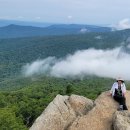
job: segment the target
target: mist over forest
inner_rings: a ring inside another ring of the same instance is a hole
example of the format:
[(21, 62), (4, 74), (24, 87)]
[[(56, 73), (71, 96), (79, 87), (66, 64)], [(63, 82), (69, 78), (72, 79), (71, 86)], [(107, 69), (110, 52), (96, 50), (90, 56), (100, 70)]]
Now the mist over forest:
[[(129, 65), (130, 63), (130, 30), (128, 29), (124, 30), (120, 29), (113, 30), (109, 27), (105, 28), (95, 26), (75, 25), (53, 25), (48, 28), (48, 34), (49, 34), (50, 29), (52, 33), (49, 35), (43, 35), (42, 33), (35, 33), (42, 28), (37, 28), (12, 25), (9, 25), (1, 29), (5, 29), (5, 34), (1, 32), (2, 34), (0, 38), (0, 107), (0, 129), (6, 128), (9, 129), (13, 129), (15, 128), (24, 130), (28, 129), (47, 106), (54, 98), (58, 94), (64, 95), (68, 95), (75, 94), (84, 96), (89, 98), (95, 100), (98, 95), (104, 91), (110, 90), (111, 86), (117, 77), (122, 76), (126, 81), (127, 89), (130, 89)], [(12, 29), (12, 33), (6, 33)], [(57, 34), (63, 32), (61, 36)], [(34, 32), (32, 37), (32, 28)], [(78, 33), (74, 33), (76, 29)], [(71, 28), (69, 30), (66, 28)], [(52, 35), (55, 33), (57, 35)], [(26, 33), (26, 29), (28, 30)]]
[(130, 54), (122, 51), (121, 47), (117, 48), (116, 48), (109, 50), (103, 50), (99, 49), (99, 50), (94, 49), (82, 50), (76, 51), (74, 54), (68, 55), (64, 58), (49, 57), (42, 60), (37, 60), (29, 64), (28, 62), (22, 69), (23, 72), (22, 73), (26, 76), (38, 75), (41, 74), (49, 76), (60, 77), (64, 78), (68, 77), (72, 77), (72, 78), (76, 77), (82, 78), (86, 76), (90, 76), (93, 75), (101, 77), (104, 77), (115, 78), (119, 76), (123, 76), (125, 80), (130, 80), (128, 69), (129, 69), (130, 59)]

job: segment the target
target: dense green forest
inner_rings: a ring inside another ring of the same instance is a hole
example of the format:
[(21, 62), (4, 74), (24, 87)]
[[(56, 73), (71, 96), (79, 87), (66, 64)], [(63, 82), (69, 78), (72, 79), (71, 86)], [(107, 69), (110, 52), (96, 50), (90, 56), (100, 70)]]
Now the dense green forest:
[[(68, 79), (49, 77), (43, 77), (39, 76), (41, 77), (34, 77), (26, 79), (24, 79), (24, 87), (21, 85), (23, 88), (19, 89), (12, 88), (12, 91), (10, 87), (10, 91), (1, 90), (0, 95), (0, 129), (3, 130), (3, 129), (8, 130), (25, 130), (29, 128), (37, 117), (39, 116), (46, 107), (53, 99), (57, 94), (67, 95), (76, 94), (84, 96), (94, 100), (101, 92), (105, 91), (110, 90), (112, 84), (113, 84), (114, 80), (112, 79), (105, 78), (91, 77), (86, 77), (86, 78), (82, 80), (76, 79)], [(130, 89), (130, 83), (126, 81), (127, 89)], [(17, 84), (14, 84), (16, 88), (17, 88)]]
[(123, 46), (125, 51), (126, 51), (130, 52), (130, 49), (126, 46), (130, 43), (126, 40), (130, 35), (130, 30), (125, 30), (123, 31), (108, 32), (100, 33), (88, 33), (80, 35), (72, 35), (58, 36), (38, 37), (22, 38), (4, 39), (0, 39), (0, 62), (1, 60), (0, 67), (0, 80), (1, 82), (12, 75), (15, 76), (20, 73), (21, 67), (27, 63), (33, 62), (34, 61), (38, 59), (42, 59), (47, 57), (50, 56), (54, 56), (58, 58), (60, 57), (64, 57), (69, 54), (73, 54), (75, 51), (80, 50), (91, 48), (102, 49), (110, 49), (121, 46), (123, 41), (125, 43)]
[[(30, 78), (31, 79), (24, 80), (24, 82), (28, 82), (27, 84), (25, 83), (24, 88), (10, 91), (1, 91), (0, 94), (0, 129), (13, 130), (22, 130), (26, 129), (31, 126), (34, 121), (42, 112), (45, 109), (49, 102), (51, 102), (56, 95), (59, 94), (66, 95), (75, 94), (82, 95), (89, 98), (94, 99), (103, 91), (109, 90), (114, 80), (110, 79), (100, 78), (95, 77), (87, 78), (83, 80), (75, 79), (74, 80), (70, 79), (63, 79), (47, 77), (38, 77), (35, 80)], [(17, 87), (16, 83), (14, 87)]]
[[(93, 76), (88, 76), (83, 79), (73, 79), (49, 77), (41, 75), (37, 76), (29, 77), (23, 77), (21, 74), (21, 67), (26, 64), (34, 61), (38, 59), (43, 59), (49, 56), (54, 56), (58, 58), (62, 58), (69, 54), (73, 54), (76, 50), (82, 50), (90, 48), (103, 49), (112, 49), (116, 47), (122, 46), (123, 41), (123, 50), (129, 53), (130, 51), (127, 47), (129, 43), (130, 30), (123, 30), (125, 31), (105, 32), (96, 32), (77, 35), (52, 36), (44, 37), (38, 37), (18, 38), (4, 39), (0, 39), (0, 99), (0, 130), (25, 130), (29, 128), (37, 117), (39, 116), (46, 107), (53, 99), (57, 94), (67, 95), (76, 94), (85, 96), (94, 100), (101, 92), (109, 90), (114, 81), (114, 79), (105, 78), (101, 78)], [(127, 89), (130, 89), (130, 84), (127, 80), (126, 83)]]

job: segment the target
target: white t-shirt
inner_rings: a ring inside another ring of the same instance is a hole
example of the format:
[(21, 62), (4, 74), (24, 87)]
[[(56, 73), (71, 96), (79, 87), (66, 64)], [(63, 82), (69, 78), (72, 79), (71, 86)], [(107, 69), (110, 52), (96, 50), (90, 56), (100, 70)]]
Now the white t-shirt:
[[(118, 89), (118, 82), (115, 82), (112, 86), (111, 91), (110, 89), (110, 93), (112, 94), (113, 97), (115, 93), (115, 89)], [(126, 87), (124, 83), (122, 83), (121, 86), (122, 93), (123, 95), (126, 91)]]

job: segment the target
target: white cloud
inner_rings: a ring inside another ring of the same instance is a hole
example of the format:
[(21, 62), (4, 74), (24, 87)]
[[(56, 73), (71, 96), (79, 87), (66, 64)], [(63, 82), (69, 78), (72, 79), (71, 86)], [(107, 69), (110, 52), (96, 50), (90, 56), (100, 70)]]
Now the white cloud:
[(89, 31), (88, 29), (84, 28), (83, 27), (80, 31), (81, 33), (85, 33)]
[(120, 21), (119, 22), (115, 27), (115, 28), (119, 30), (128, 29), (130, 28), (130, 19), (126, 18), (127, 19), (124, 19)]
[(4, 20), (14, 19), (12, 17), (8, 16), (0, 16), (0, 19), (6, 19)]
[(130, 49), (130, 44), (128, 44), (127, 47), (128, 48)]
[(100, 39), (98, 40), (102, 39), (102, 36), (98, 35), (99, 36), (95, 36), (95, 39)]
[(34, 74), (38, 74), (40, 73), (47, 74), (51, 76), (60, 77), (73, 77), (77, 76), (82, 77), (88, 75), (95, 75), (101, 77), (109, 77), (114, 78), (122, 76), (124, 79), (130, 80), (130, 72), (127, 70), (129, 70), (130, 62), (130, 55), (122, 52), (121, 56), (120, 54), (119, 56), (120, 50), (120, 48), (115, 48), (117, 49), (109, 50), (99, 50), (91, 49), (79, 51), (76, 52), (72, 55), (67, 56), (65, 59), (57, 59), (53, 57), (52, 58), (48, 58), (41, 60), (36, 61), (23, 67), (23, 71), (26, 76), (30, 76)]
[(40, 16), (45, 19), (39, 19), (44, 22), (46, 21), (51, 22), (60, 22), (64, 23), (67, 18), (68, 15), (72, 15), (74, 19), (73, 20), (74, 23), (94, 24), (106, 24), (114, 22), (123, 17), (129, 17), (130, 7), (129, 9), (130, 1), (128, 0), (124, 0), (126, 1), (120, 0), (94, 0), (47, 0), (0, 0), (0, 16), (4, 16), (9, 15), (11, 18), (14, 17), (18, 16), (20, 14), (25, 17), (24, 20), (35, 20), (33, 19), (37, 14)]
[(35, 17), (35, 19), (40, 20), (42, 18), (38, 16), (39, 17)]
[(24, 75), (25, 73), (25, 76), (29, 76), (37, 74), (42, 74), (43, 73), (47, 74), (50, 68), (51, 68), (51, 64), (55, 61), (55, 58), (53, 57), (49, 57), (43, 60), (37, 60), (30, 64), (29, 63), (24, 66), (23, 65), (22, 71)]
[(74, 18), (70, 15), (66, 17), (69, 19), (70, 19)]
[(16, 17), (19, 19), (23, 19), (25, 17), (21, 16)]

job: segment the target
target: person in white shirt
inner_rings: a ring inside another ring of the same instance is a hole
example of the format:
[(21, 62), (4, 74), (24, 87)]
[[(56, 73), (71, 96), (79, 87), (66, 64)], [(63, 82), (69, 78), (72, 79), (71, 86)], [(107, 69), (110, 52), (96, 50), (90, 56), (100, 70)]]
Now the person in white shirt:
[(116, 82), (113, 84), (111, 89), (110, 92), (113, 98), (118, 102), (120, 106), (119, 106), (118, 110), (128, 110), (127, 106), (126, 105), (126, 96), (125, 98), (126, 91), (126, 87), (123, 79), (122, 78), (118, 78)]

